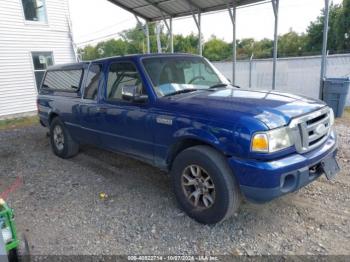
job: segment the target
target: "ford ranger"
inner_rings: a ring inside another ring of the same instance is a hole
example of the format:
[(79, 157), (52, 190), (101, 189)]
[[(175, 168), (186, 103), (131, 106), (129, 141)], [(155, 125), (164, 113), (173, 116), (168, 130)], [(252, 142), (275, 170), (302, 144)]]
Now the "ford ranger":
[(266, 202), (301, 188), (323, 175), (330, 179), (338, 173), (339, 168), (335, 158), (337, 150), (336, 135), (333, 128), (334, 113), (323, 101), (285, 93), (240, 88), (232, 85), (209, 61), (199, 56), (183, 54), (152, 54), (148, 55), (135, 55), (107, 58), (94, 61), (52, 66), (45, 74), (37, 101), (41, 125), (49, 128), (52, 151), (59, 157), (68, 158), (78, 154), (80, 144), (91, 144), (104, 149), (125, 154), (146, 162), (169, 172), (176, 197), (182, 209), (191, 217), (201, 223), (211, 224), (223, 221), (237, 211), (242, 198), (258, 203)]

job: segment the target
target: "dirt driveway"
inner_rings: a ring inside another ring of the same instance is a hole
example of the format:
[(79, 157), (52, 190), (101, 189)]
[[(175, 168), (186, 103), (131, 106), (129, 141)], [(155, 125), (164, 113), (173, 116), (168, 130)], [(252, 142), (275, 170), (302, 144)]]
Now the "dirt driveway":
[[(204, 226), (195, 222), (182, 213), (178, 208), (171, 190), (169, 178), (165, 174), (150, 166), (125, 157), (85, 146), (78, 156), (69, 160), (63, 160), (54, 156), (51, 152), (45, 129), (37, 125), (16, 129), (0, 131), (0, 181), (21, 181), (20, 185), (10, 190), (8, 201), (16, 212), (16, 219), (19, 231), (27, 234), (34, 254), (209, 254), (350, 254), (350, 121), (338, 121), (337, 126), (340, 147), (339, 162), (342, 168), (341, 174), (333, 181), (328, 181), (323, 177), (300, 191), (264, 205), (243, 204), (239, 213), (224, 223), (213, 226)], [(99, 192), (105, 192), (108, 196), (104, 201), (99, 198)]]

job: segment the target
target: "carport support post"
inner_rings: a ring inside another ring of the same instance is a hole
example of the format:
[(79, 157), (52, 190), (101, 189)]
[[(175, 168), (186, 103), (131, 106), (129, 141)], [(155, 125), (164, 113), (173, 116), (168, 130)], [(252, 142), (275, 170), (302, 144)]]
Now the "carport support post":
[(199, 46), (199, 55), (202, 56), (202, 35), (201, 20), (201, 13), (199, 10), (198, 15), (198, 30)]
[(192, 15), (197, 27), (198, 31), (198, 51), (199, 55), (202, 55), (202, 41), (200, 40), (202, 40), (201, 23), (201, 12), (199, 9), (196, 17), (196, 15), (192, 9)]
[(252, 54), (249, 61), (249, 88), (253, 87), (252, 86), (252, 65), (254, 56), (253, 52)]
[(324, 19), (323, 39), (322, 54), (321, 69), (319, 94), (319, 98), (322, 99), (323, 97), (323, 79), (324, 79), (326, 75), (327, 57), (328, 32), (329, 20), (329, 0), (325, 0)]
[(149, 27), (148, 22), (147, 20), (145, 25), (146, 35), (147, 49), (147, 53), (149, 54), (151, 53), (150, 42), (150, 38)]
[(236, 0), (233, 0), (232, 3), (232, 12), (228, 1), (228, 9), (230, 16), (232, 24), (233, 32), (232, 52), (233, 56), (232, 65), (232, 84), (235, 85), (236, 83), (236, 66), (237, 62), (236, 51)]
[(162, 53), (162, 49), (160, 35), (160, 24), (158, 23), (156, 23), (155, 29), (157, 44), (158, 53)]
[(145, 22), (145, 26), (144, 27), (140, 20), (138, 16), (136, 15), (135, 14), (136, 21), (137, 19), (138, 26), (140, 26), (141, 27), (143, 31), (145, 36), (146, 36), (147, 53), (150, 53), (150, 39), (149, 30), (148, 21)]
[(169, 24), (170, 28), (170, 52), (173, 53), (174, 53), (174, 46), (173, 31), (173, 21), (172, 17), (170, 17), (169, 22), (170, 26)]
[(271, 0), (272, 4), (275, 18), (274, 33), (274, 37), (273, 56), (273, 70), (272, 89), (275, 90), (276, 88), (276, 73), (277, 65), (278, 47), (278, 26), (279, 8), (279, 0)]

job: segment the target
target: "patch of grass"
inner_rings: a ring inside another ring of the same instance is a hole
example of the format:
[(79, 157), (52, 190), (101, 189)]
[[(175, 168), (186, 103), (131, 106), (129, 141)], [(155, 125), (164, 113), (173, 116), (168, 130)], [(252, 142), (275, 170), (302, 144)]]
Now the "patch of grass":
[(4, 130), (9, 129), (19, 128), (33, 125), (38, 123), (39, 120), (37, 116), (31, 116), (33, 117), (28, 117), (16, 118), (12, 119), (0, 120), (0, 130)]
[(344, 111), (343, 117), (345, 118), (350, 119), (350, 107), (346, 107)]
[(350, 107), (346, 107), (341, 118), (337, 118), (335, 119), (337, 124), (349, 125), (350, 123)]

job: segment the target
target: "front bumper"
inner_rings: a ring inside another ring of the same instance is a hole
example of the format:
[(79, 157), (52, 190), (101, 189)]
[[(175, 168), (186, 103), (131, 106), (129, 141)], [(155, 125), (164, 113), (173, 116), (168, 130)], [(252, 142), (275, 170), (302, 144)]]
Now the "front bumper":
[(313, 181), (324, 173), (320, 167), (321, 161), (329, 157), (335, 157), (337, 150), (337, 142), (335, 133), (331, 132), (330, 136), (324, 144), (318, 148), (302, 155), (295, 153), (284, 158), (268, 162), (256, 160), (249, 160), (233, 157), (229, 158), (229, 163), (240, 185), (241, 192), (249, 201), (260, 203), (266, 202), (283, 195), (297, 190)]

